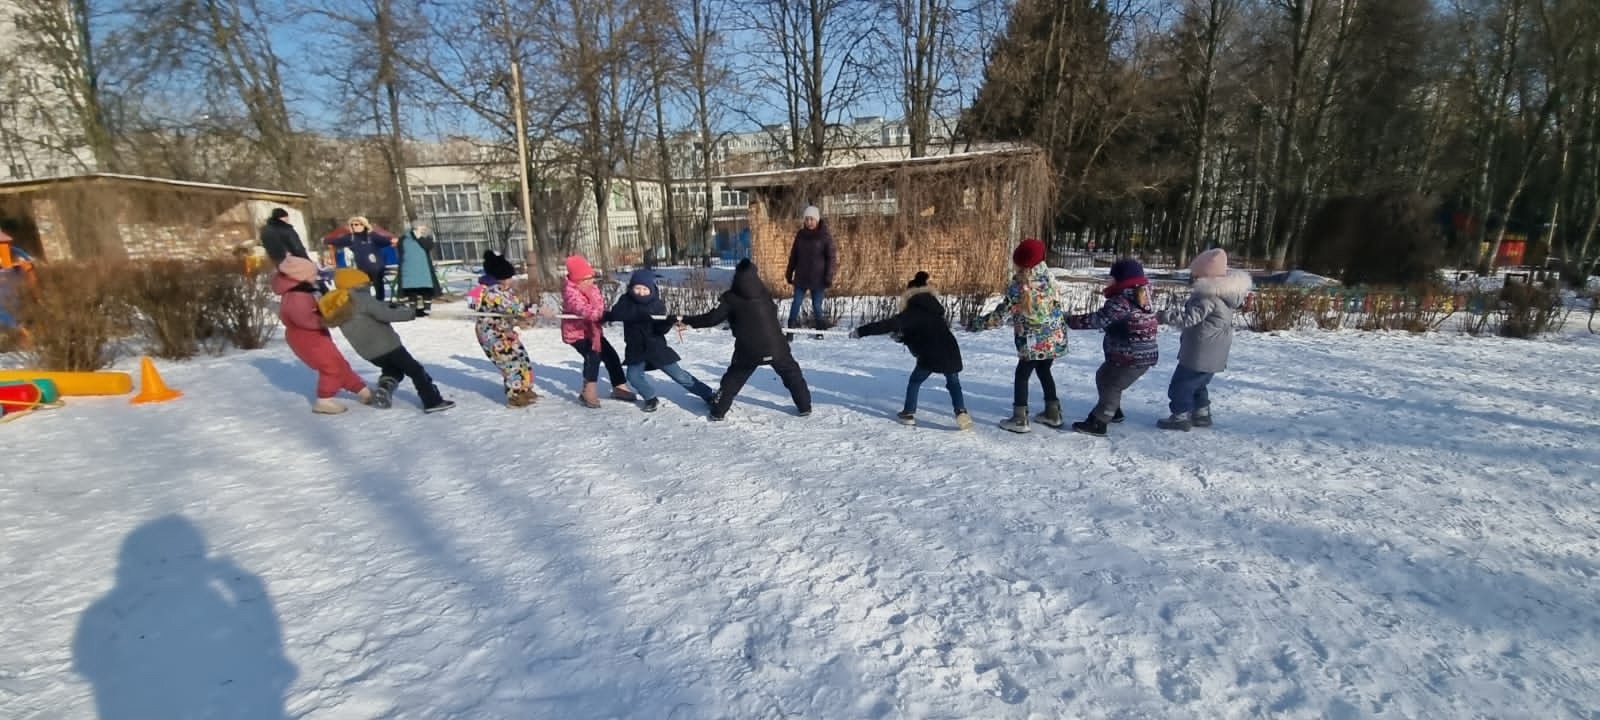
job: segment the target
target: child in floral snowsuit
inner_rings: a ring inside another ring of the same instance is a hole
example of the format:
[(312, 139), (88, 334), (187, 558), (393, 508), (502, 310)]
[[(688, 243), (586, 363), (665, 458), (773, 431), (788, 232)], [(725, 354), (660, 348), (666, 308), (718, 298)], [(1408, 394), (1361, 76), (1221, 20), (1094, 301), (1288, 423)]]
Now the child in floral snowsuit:
[(529, 316), (533, 312), (515, 294), (505, 282), (515, 275), (515, 269), (509, 261), (493, 251), (485, 251), (483, 263), (484, 273), (469, 302), (470, 309), (487, 315), (478, 317), (475, 324), (475, 334), (482, 350), (502, 373), (509, 407), (526, 407), (540, 398), (534, 389), (534, 376), (531, 361), (521, 342), (514, 323), (516, 318)]
[(1020, 433), (1029, 433), (1028, 381), (1030, 375), (1036, 375), (1044, 393), (1045, 411), (1034, 418), (1052, 428), (1060, 428), (1063, 423), (1056, 386), (1051, 372), (1054, 360), (1066, 354), (1068, 345), (1064, 313), (1056, 285), (1044, 261), (1046, 250), (1044, 243), (1036, 238), (1027, 238), (1013, 252), (1016, 273), (1001, 302), (993, 311), (976, 319), (975, 327), (991, 327), (997, 325), (1001, 318), (1008, 318), (1015, 330), (1015, 341), (1019, 358), (1014, 375), (1014, 414), (999, 424), (1004, 430)]

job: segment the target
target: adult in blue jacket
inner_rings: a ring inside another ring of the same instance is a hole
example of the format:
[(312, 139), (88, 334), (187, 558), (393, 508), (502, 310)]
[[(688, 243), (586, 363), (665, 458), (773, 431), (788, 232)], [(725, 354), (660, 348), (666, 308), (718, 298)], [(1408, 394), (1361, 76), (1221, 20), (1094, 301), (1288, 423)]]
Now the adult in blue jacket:
[(328, 246), (337, 250), (349, 249), (354, 257), (354, 267), (367, 274), (371, 281), (375, 298), (381, 301), (386, 299), (386, 290), (384, 279), (386, 265), (384, 257), (386, 250), (394, 244), (395, 238), (374, 229), (365, 216), (353, 216), (347, 222), (348, 232), (327, 241)]

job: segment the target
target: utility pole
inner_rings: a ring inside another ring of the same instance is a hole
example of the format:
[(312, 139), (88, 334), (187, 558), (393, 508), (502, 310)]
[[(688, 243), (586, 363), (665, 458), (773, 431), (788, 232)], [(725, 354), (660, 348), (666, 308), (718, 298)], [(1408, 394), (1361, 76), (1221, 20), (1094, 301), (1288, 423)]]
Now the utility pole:
[(529, 175), (529, 158), (527, 144), (523, 86), (521, 78), (519, 58), (513, 52), (510, 71), (513, 93), (513, 106), (519, 162), (519, 175), (521, 199), (521, 208), (525, 238), (525, 265), (530, 278), (544, 279), (545, 269), (538, 255), (537, 245), (532, 221), (530, 180)]

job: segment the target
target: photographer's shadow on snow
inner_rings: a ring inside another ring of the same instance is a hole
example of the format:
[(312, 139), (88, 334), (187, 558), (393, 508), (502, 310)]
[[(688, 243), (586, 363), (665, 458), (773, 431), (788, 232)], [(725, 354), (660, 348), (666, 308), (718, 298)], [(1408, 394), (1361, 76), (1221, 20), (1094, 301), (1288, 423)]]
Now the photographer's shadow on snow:
[(243, 720), (284, 720), (285, 694), (298, 672), (285, 656), (278, 619), (262, 580), (224, 557), (209, 557), (200, 529), (183, 516), (169, 515), (145, 523), (123, 539), (113, 588), (83, 612), (73, 643), (73, 669), (92, 685), (99, 720), (174, 718), (225, 718)]

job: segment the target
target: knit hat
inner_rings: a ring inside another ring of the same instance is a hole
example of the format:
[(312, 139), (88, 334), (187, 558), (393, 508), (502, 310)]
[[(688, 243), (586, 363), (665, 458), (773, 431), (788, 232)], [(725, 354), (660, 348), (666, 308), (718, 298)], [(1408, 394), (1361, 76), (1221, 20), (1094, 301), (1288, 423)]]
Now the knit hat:
[(915, 274), (912, 280), (908, 281), (907, 288), (917, 288), (926, 287), (930, 278), (929, 274), (924, 271), (920, 271)]
[(1013, 253), (1013, 262), (1018, 266), (1026, 269), (1034, 267), (1044, 261), (1046, 253), (1046, 247), (1040, 239), (1030, 237), (1021, 242)]
[(821, 217), (820, 209), (813, 205), (805, 208), (802, 215), (802, 218), (812, 218), (820, 221)]
[(1212, 248), (1197, 255), (1190, 266), (1191, 278), (1196, 279), (1210, 277), (1221, 277), (1226, 275), (1228, 271), (1228, 258), (1226, 252), (1221, 248)]
[(288, 210), (281, 207), (279, 207), (272, 210), (270, 216), (273, 219), (280, 219), (287, 218), (289, 214)]
[(335, 270), (333, 278), (335, 288), (346, 290), (367, 286), (371, 284), (371, 279), (365, 272), (355, 268), (346, 267)]
[(485, 274), (500, 280), (510, 279), (516, 274), (514, 266), (504, 257), (491, 250), (485, 250), (483, 257), (483, 269)]
[(278, 272), (298, 282), (313, 282), (318, 278), (319, 268), (310, 260), (296, 256), (288, 256), (278, 266)]
[(1120, 259), (1114, 262), (1110, 269), (1110, 275), (1115, 284), (1126, 284), (1129, 280), (1146, 278), (1144, 270), (1140, 262), (1132, 257)]
[(592, 265), (582, 255), (573, 255), (566, 258), (565, 265), (568, 278), (575, 281), (591, 278), (595, 275)]

